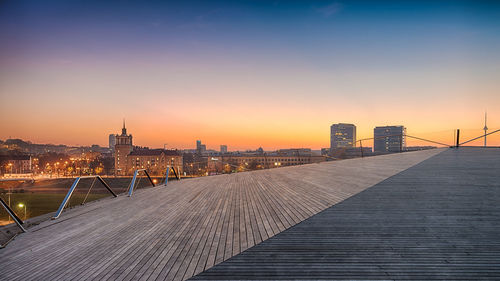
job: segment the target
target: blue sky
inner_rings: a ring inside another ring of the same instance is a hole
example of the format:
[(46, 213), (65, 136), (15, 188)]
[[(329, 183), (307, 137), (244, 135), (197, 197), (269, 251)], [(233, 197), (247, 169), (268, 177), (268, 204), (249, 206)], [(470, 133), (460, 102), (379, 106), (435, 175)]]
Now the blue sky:
[(274, 55), (284, 48), (289, 52), (305, 55), (321, 64), (322, 57), (358, 54), (364, 52), (373, 55), (375, 51), (382, 52), (375, 57), (412, 53), (427, 56), (448, 49), (452, 52), (468, 52), (467, 47), (491, 51), (498, 46), (498, 26), (500, 19), (500, 6), (499, 2), (461, 1), (369, 1), (347, 1), (343, 2), (313, 1), (182, 1), (175, 3), (160, 1), (4, 1), (0, 13), (0, 20), (4, 54), (18, 53), (23, 50), (44, 52), (83, 53), (123, 53), (135, 54), (141, 51), (162, 53), (166, 50), (188, 53), (201, 50), (206, 54), (223, 50), (238, 55), (247, 52)]

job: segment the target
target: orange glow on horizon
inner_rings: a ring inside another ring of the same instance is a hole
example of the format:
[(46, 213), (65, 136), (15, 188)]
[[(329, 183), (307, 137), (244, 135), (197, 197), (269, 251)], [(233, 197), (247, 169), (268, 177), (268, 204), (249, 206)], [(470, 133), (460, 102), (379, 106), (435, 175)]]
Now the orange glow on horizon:
[[(345, 120), (337, 120), (328, 122), (324, 120), (307, 119), (299, 116), (292, 116), (288, 118), (280, 117), (270, 121), (265, 121), (271, 115), (251, 119), (243, 118), (236, 118), (223, 124), (214, 120), (220, 117), (200, 119), (200, 122), (186, 121), (174, 118), (158, 119), (153, 115), (141, 120), (140, 118), (127, 119), (127, 127), (128, 133), (132, 134), (134, 145), (145, 146), (153, 148), (161, 148), (165, 143), (168, 148), (186, 149), (195, 147), (195, 141), (199, 139), (210, 149), (219, 150), (219, 145), (223, 144), (228, 145), (229, 150), (238, 150), (255, 149), (262, 146), (265, 150), (272, 150), (281, 148), (302, 147), (316, 149), (329, 147), (329, 128), (332, 123), (349, 122)], [(98, 144), (102, 146), (107, 146), (108, 134), (118, 134), (122, 131), (119, 119), (111, 125), (96, 121), (88, 122), (63, 123), (62, 120), (45, 128), (42, 126), (43, 120), (38, 122), (34, 120), (21, 127), (21, 122), (9, 126), (7, 122), (2, 124), (0, 139), (13, 138), (19, 138), (37, 143), (45, 143), (75, 145), (87, 145)], [(440, 126), (429, 121), (428, 126), (423, 123), (397, 122), (370, 122), (367, 116), (363, 123), (353, 122), (357, 127), (357, 139), (373, 138), (373, 127), (388, 125), (406, 125), (408, 135), (453, 145), (454, 139), (454, 127), (460, 127), (451, 125), (449, 129), (443, 129), (439, 130)], [(464, 141), (481, 135), (485, 132), (480, 129), (468, 129), (471, 125), (461, 128), (460, 140)], [(487, 137), (488, 145), (495, 146), (500, 146), (500, 132)], [(409, 146), (438, 145), (410, 138), (406, 138)], [(484, 140), (480, 139), (467, 145), (482, 145)], [(364, 141), (363, 146), (373, 146), (372, 141)], [(491, 132), (499, 128), (489, 126)]]
[[(108, 134), (120, 132), (122, 118), (126, 118), (128, 132), (134, 135), (134, 145), (153, 147), (162, 147), (166, 143), (168, 148), (194, 148), (196, 139), (201, 139), (210, 149), (219, 149), (219, 144), (226, 144), (230, 150), (254, 149), (261, 147), (267, 150), (292, 147), (325, 148), (329, 146), (329, 130), (331, 124), (343, 122), (357, 125), (357, 139), (373, 137), (373, 127), (389, 125), (403, 125), (407, 127), (408, 134), (445, 143), (453, 143), (453, 131), (458, 128), (462, 129), (462, 139), (471, 138), (481, 134), (484, 120), (484, 109), (489, 111), (488, 125), (491, 131), (500, 127), (500, 98), (496, 84), (481, 83), (462, 79), (458, 73), (455, 84), (445, 81), (433, 81), (436, 73), (425, 74), (430, 82), (421, 84), (415, 83), (413, 73), (398, 77), (397, 72), (390, 75), (398, 82), (378, 81), (384, 76), (351, 77), (347, 75), (335, 83), (327, 84), (329, 77), (307, 69), (302, 69), (270, 79), (266, 73), (254, 81), (243, 76), (229, 73), (219, 76), (205, 78), (198, 73), (186, 73), (185, 85), (177, 82), (172, 85), (152, 87), (144, 76), (138, 82), (128, 73), (118, 70), (112, 74), (131, 78), (124, 82), (114, 77), (114, 84), (96, 74), (92, 74), (92, 80), (80, 87), (71, 84), (73, 77), (67, 81), (57, 79), (63, 70), (55, 69), (51, 77), (27, 84), (22, 81), (12, 81), (10, 87), (5, 87), (0, 106), (0, 139), (19, 138), (37, 143), (80, 145), (98, 144), (107, 147)], [(488, 138), (489, 145), (500, 145), (499, 135), (494, 135)], [(108, 75), (97, 64), (94, 68), (104, 77)], [(409, 139), (409, 145), (424, 145), (425, 143)], [(196, 78), (204, 79), (192, 85), (188, 83)], [(352, 86), (363, 82), (363, 88)], [(83, 77), (90, 74), (80, 70)]]

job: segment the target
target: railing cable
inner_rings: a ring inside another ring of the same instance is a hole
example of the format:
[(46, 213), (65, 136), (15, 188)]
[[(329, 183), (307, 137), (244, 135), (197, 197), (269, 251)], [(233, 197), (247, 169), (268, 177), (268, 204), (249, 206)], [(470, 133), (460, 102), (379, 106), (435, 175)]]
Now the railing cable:
[(426, 139), (413, 136), (408, 135), (404, 135), (407, 137), (416, 139), (432, 143), (441, 145), (451, 147), (451, 145), (438, 142)]
[(98, 175), (94, 176), (85, 176), (77, 177), (68, 191), (68, 192), (59, 207), (59, 208), (56, 213), (52, 218), (53, 219), (57, 219), (61, 214), (64, 209), (68, 203), (73, 193), (81, 179), (92, 178), (97, 178), (105, 187), (114, 197), (118, 197), (117, 196), (105, 181)]
[(82, 203), (80, 204), (83, 205), (84, 205), (94, 185), (96, 180), (96, 178), (94, 178), (90, 187)]
[(496, 130), (492, 132), (485, 134), (484, 134), (480, 136), (469, 140), (461, 143), (458, 145), (462, 146), (462, 145), (473, 141), (484, 137), (495, 133), (500, 132), (500, 129)]
[[(136, 183), (137, 176), (140, 171), (144, 172), (154, 188), (155, 186), (155, 185), (149, 174), (146, 169), (137, 169), (136, 171), (135, 169), (134, 175), (129, 186), (128, 195), (128, 197), (131, 197), (135, 186), (136, 186), (135, 181)], [(139, 179), (139, 183), (141, 178), (141, 176)]]

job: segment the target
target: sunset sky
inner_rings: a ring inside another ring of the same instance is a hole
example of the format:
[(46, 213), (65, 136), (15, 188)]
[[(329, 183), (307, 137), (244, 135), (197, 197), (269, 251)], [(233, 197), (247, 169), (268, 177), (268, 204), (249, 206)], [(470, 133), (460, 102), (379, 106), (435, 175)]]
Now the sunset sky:
[[(484, 111), (488, 110), (488, 126), (491, 130), (500, 129), (500, 1), (495, 1), (332, 1), (180, 1), (173, 3), (158, 1), (39, 1), (7, 0), (0, 3), (0, 139), (19, 138), (38, 143), (81, 145), (97, 144), (107, 146), (108, 133), (120, 133), (123, 117), (136, 145), (175, 148), (193, 148), (197, 138), (216, 150), (220, 144), (227, 144), (230, 150), (263, 148), (267, 150), (292, 147), (308, 147), (316, 149), (329, 146), (329, 126), (333, 123), (354, 123), (358, 129), (358, 138), (372, 137), (375, 125), (405, 125), (410, 135), (452, 143), (454, 129), (460, 128), (465, 138), (479, 135), (484, 124)], [(491, 137), (489, 144), (500, 145), (500, 133)]]

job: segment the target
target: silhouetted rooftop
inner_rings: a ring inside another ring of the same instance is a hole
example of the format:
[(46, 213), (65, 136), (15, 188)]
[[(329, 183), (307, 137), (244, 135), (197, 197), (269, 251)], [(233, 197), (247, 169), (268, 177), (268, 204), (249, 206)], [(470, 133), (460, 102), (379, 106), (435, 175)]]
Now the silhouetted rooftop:
[(175, 150), (155, 149), (135, 149), (128, 155), (135, 156), (152, 156), (161, 155), (162, 153), (168, 156), (180, 156), (181, 154), (179, 151)]

